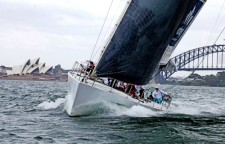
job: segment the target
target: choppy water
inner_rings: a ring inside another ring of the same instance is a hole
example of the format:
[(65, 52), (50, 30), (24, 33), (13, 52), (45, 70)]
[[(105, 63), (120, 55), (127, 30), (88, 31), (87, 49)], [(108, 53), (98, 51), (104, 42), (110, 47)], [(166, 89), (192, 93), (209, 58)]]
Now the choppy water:
[[(64, 103), (67, 92), (67, 83), (55, 82), (15, 81), (0, 81), (0, 143), (77, 143), (154, 143), (162, 144), (167, 143), (173, 144), (176, 143), (191, 143), (195, 144), (214, 143), (225, 143), (225, 88), (197, 87), (186, 87), (178, 86), (168, 90), (173, 96), (172, 104), (168, 111), (164, 112), (154, 112), (141, 106), (135, 106), (129, 109), (110, 103), (103, 103), (99, 108), (88, 116), (78, 117), (69, 117), (64, 110)], [(162, 89), (166, 89), (171, 86), (161, 86)]]

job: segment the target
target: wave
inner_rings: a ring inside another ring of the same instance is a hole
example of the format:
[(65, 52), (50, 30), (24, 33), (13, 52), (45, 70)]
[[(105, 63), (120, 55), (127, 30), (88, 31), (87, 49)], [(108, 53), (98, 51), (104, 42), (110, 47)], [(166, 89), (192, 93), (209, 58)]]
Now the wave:
[(129, 108), (127, 107), (112, 103), (108, 102), (104, 102), (103, 104), (108, 108), (111, 109), (111, 115), (118, 116), (122, 116), (139, 117), (151, 117), (156, 116), (160, 114), (161, 114), (161, 112), (157, 112), (152, 110), (139, 105), (135, 105)]
[(59, 98), (54, 101), (49, 101), (51, 100), (45, 101), (43, 102), (38, 105), (37, 107), (40, 108), (47, 110), (50, 109), (54, 109), (58, 107), (65, 102), (65, 98)]
[(207, 105), (196, 105), (198, 104), (193, 105), (192, 103), (187, 103), (179, 101), (174, 101), (171, 105), (169, 109), (164, 111), (155, 111), (151, 109), (139, 105), (135, 105), (129, 108), (125, 106), (114, 103), (108, 102), (109, 101), (105, 101), (100, 103), (86, 106), (82, 111), (83, 111), (81, 115), (92, 115), (90, 116), (97, 115), (101, 115), (120, 116), (139, 117), (163, 117), (168, 115), (180, 115), (201, 116), (205, 117), (206, 116), (216, 116), (223, 115), (225, 114), (225, 110), (224, 108), (214, 107)]
[[(104, 101), (97, 103), (90, 103), (82, 108), (80, 114), (80, 116), (90, 116), (103, 115), (119, 116), (140, 117), (163, 117), (169, 114), (170, 115), (179, 115), (202, 116), (213, 116), (224, 115), (225, 113), (225, 107), (222, 105), (217, 104), (219, 103), (215, 103), (210, 99), (205, 100), (207, 101), (185, 100), (185, 101), (180, 98), (177, 98), (172, 101), (171, 105), (168, 110), (162, 111), (155, 111), (145, 107), (139, 105), (135, 105), (131, 107), (127, 107), (119, 104), (108, 102), (110, 101)], [(54, 109), (58, 107), (62, 104), (64, 103), (64, 109), (68, 106), (69, 100), (66, 101), (66, 98), (59, 98), (54, 101), (48, 100), (41, 103), (36, 107), (41, 108), (46, 110), (50, 109)]]
[(159, 115), (163, 113), (161, 112), (157, 112), (139, 105), (135, 105), (131, 107), (130, 108), (116, 103), (114, 103), (107, 101), (101, 101), (103, 102), (95, 103), (90, 103), (87, 105), (83, 106), (78, 109), (77, 110), (79, 114), (79, 116), (100, 116), (98, 115), (105, 116), (121, 116), (138, 117), (154, 117)]
[(205, 102), (200, 103), (195, 101), (178, 101), (179, 100), (172, 102), (172, 103), (168, 111), (164, 111), (169, 114), (182, 114), (194, 116), (207, 116), (224, 115), (225, 113), (225, 108), (224, 106), (220, 104), (214, 103), (211, 101)]

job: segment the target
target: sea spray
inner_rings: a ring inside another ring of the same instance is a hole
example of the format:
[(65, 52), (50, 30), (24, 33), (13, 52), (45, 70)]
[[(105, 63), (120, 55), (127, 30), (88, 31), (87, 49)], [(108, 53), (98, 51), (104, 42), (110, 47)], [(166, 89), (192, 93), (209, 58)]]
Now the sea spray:
[(72, 104), (74, 100), (73, 100), (71, 95), (69, 94), (67, 94), (65, 98), (64, 105), (64, 110), (67, 110), (69, 114), (70, 112), (71, 114)]
[[(113, 103), (106, 101), (102, 101), (98, 106), (98, 108), (105, 109), (104, 111), (102, 109), (101, 112), (106, 112), (104, 114), (110, 115), (113, 116), (123, 116), (140, 117), (150, 117), (158, 115), (162, 113), (162, 112), (157, 111), (157, 112), (152, 110), (139, 105), (135, 105), (131, 107), (127, 107), (119, 104)], [(98, 111), (100, 110), (94, 109)], [(96, 106), (95, 108), (97, 108)]]
[(225, 108), (225, 106), (220, 104), (220, 102), (216, 100), (218, 98), (212, 98), (204, 97), (204, 95), (200, 95), (199, 94), (195, 95), (191, 95), (188, 97), (184, 95), (180, 95), (180, 97), (184, 100), (180, 100), (181, 98), (174, 98), (174, 99), (171, 104), (170, 108), (166, 111), (165, 112), (169, 114), (182, 114), (196, 116), (200, 116), (215, 115), (219, 115), (224, 114)]
[(155, 116), (160, 114), (160, 111), (154, 111), (148, 108), (146, 108), (142, 106), (138, 105), (136, 105), (132, 106), (130, 109), (129, 107), (126, 111), (122, 111), (121, 110), (120, 115), (125, 115), (133, 117), (150, 117)]
[(65, 102), (65, 98), (59, 98), (54, 101), (45, 101), (39, 104), (37, 107), (40, 108), (47, 110), (48, 109), (54, 109), (58, 107), (63, 103)]

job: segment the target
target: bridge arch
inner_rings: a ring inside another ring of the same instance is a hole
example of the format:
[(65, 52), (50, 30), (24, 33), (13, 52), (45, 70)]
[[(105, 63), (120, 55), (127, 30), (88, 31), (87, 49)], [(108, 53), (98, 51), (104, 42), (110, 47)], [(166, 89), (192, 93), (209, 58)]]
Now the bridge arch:
[[(225, 49), (225, 45), (209, 45), (211, 46), (206, 46), (198, 48), (193, 49), (180, 54), (170, 59), (173, 60), (175, 62), (178, 71), (184, 71), (203, 70), (225, 70), (225, 53), (224, 55)], [(155, 80), (158, 82), (163, 82), (173, 74), (176, 72), (175, 70), (169, 71), (166, 69), (162, 69), (159, 73)], [(212, 55), (211, 60), (212, 60), (211, 64), (213, 65), (209, 66), (209, 55)], [(202, 64), (202, 66), (199, 66), (200, 62), (203, 61)], [(221, 57), (219, 60), (219, 53), (221, 53)], [(217, 65), (213, 66), (214, 62), (213, 61), (217, 61), (214, 63)], [(192, 67), (190, 67), (190, 65), (192, 62)], [(195, 64), (196, 62), (197, 59), (197, 64)], [(189, 64), (189, 67), (186, 66)], [(220, 66), (218, 65), (220, 62)], [(207, 66), (203, 66), (204, 64)]]

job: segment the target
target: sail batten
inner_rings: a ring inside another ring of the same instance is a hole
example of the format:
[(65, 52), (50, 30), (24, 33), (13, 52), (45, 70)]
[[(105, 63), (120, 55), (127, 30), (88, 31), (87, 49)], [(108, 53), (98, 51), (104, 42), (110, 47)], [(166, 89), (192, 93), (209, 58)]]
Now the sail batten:
[(176, 34), (179, 27), (184, 20), (193, 8), (193, 6), (198, 2), (202, 2), (199, 0), (172, 0), (168, 1), (162, 0), (132, 0), (114, 34), (110, 40), (96, 68), (97, 76), (102, 77), (111, 77), (123, 81), (135, 84), (147, 84), (151, 78), (154, 71), (158, 65), (160, 60), (168, 46)]

